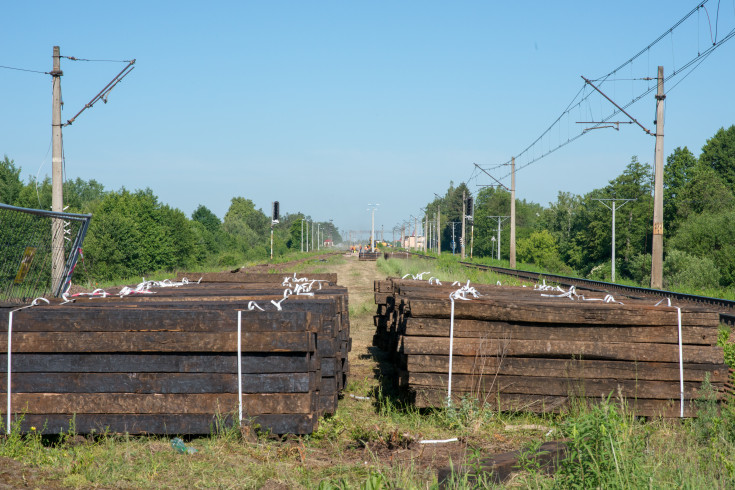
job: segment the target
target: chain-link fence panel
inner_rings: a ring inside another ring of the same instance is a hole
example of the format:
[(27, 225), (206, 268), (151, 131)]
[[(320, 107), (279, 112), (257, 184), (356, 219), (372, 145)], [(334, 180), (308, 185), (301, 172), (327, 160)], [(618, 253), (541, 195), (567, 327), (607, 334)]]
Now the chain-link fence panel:
[(12, 305), (23, 304), (36, 297), (53, 295), (58, 297), (70, 287), (72, 274), (82, 249), (82, 244), (91, 219), (91, 215), (63, 213), (23, 208), (0, 204), (0, 304)]

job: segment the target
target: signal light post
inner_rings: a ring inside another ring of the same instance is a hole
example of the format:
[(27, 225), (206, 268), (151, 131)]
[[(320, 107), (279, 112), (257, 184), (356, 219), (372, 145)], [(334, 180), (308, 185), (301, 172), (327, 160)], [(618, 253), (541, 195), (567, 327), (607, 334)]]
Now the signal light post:
[(272, 204), (272, 220), (271, 224), (270, 243), (270, 255), (271, 261), (273, 258), (273, 243), (274, 229), (274, 225), (279, 223), (279, 202), (275, 200)]

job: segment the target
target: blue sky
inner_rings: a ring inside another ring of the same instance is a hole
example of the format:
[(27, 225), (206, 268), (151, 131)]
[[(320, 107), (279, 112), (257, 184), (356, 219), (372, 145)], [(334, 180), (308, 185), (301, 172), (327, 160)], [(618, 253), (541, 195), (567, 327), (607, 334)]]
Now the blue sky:
[[(374, 219), (388, 231), (454, 182), (458, 184), (472, 176), (474, 162), (489, 167), (518, 154), (550, 125), (583, 85), (580, 75), (597, 79), (633, 56), (697, 5), (690, 1), (622, 2), (502, 2), (476, 1), (335, 2), (276, 1), (260, 2), (6, 2), (0, 9), (0, 65), (46, 71), (51, 68), (52, 45), (60, 45), (62, 55), (93, 59), (137, 59), (136, 68), (109, 96), (64, 130), (67, 178), (97, 179), (109, 189), (150, 187), (161, 200), (189, 214), (201, 203), (223, 218), (232, 197), (245, 196), (267, 211), (272, 200), (280, 200), (282, 212), (303, 212), (319, 220), (332, 219), (343, 232), (371, 227), (367, 203), (381, 203)], [(619, 175), (635, 154), (643, 162), (652, 162), (654, 138), (627, 124), (619, 131), (598, 129), (517, 173), (517, 197), (547, 205), (561, 191), (583, 194)], [(735, 124), (735, 40), (724, 44), (666, 96), (665, 155), (685, 144), (698, 156), (702, 144), (720, 128)], [(0, 69), (0, 150), (22, 167), (24, 176), (50, 174), (50, 76)], [(700, 51), (735, 27), (735, 0), (715, 2), (619, 74), (618, 78), (652, 76), (660, 63), (667, 74)], [(122, 64), (62, 61), (63, 121), (71, 117), (122, 68)], [(655, 110), (652, 94), (629, 107), (630, 112), (652, 130)], [(618, 100), (629, 100), (646, 82), (623, 80), (604, 86)], [(579, 126), (570, 118), (541, 144), (551, 148)], [(592, 98), (577, 118), (605, 115), (611, 107)], [(469, 183), (474, 192), (490, 178), (478, 178)]]

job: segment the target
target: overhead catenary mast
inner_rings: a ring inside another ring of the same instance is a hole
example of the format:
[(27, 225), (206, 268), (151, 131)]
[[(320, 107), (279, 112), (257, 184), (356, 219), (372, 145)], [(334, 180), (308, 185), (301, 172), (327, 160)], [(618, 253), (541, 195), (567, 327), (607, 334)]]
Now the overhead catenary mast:
[[(63, 212), (64, 207), (63, 200), (63, 146), (62, 127), (71, 125), (77, 117), (87, 109), (92, 107), (99, 100), (106, 102), (109, 92), (126, 76), (132, 71), (136, 60), (126, 61), (126, 67), (119, 73), (75, 115), (65, 123), (61, 124), (61, 113), (62, 101), (60, 80), (63, 73), (60, 67), (60, 61), (61, 55), (59, 46), (53, 46), (52, 56), (53, 60), (53, 68), (49, 73), (52, 77), (52, 212)], [(64, 222), (60, 219), (53, 219), (52, 226), (52, 269), (51, 274), (53, 290), (57, 290), (62, 278), (65, 260), (64, 237)], [(65, 56), (65, 58), (75, 61), (79, 58)]]

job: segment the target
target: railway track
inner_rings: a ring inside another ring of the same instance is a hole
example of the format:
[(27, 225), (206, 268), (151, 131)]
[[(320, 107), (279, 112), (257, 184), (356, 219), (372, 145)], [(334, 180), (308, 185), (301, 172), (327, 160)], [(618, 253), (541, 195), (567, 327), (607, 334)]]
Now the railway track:
[[(658, 299), (668, 298), (679, 303), (692, 304), (708, 307), (719, 312), (721, 322), (731, 326), (735, 326), (735, 301), (663, 290), (623, 285), (613, 283), (573, 277), (492, 266), (460, 261), (459, 263), (465, 267), (515, 277), (522, 280), (537, 282), (542, 277), (548, 281), (567, 287), (573, 286), (578, 289), (617, 295), (623, 295), (635, 299), (659, 298)], [(414, 253), (409, 254), (413, 256), (428, 259), (435, 259), (435, 257)]]

